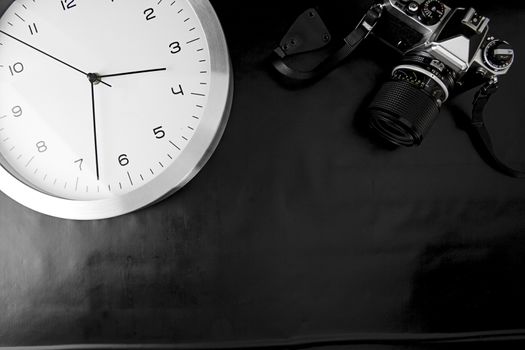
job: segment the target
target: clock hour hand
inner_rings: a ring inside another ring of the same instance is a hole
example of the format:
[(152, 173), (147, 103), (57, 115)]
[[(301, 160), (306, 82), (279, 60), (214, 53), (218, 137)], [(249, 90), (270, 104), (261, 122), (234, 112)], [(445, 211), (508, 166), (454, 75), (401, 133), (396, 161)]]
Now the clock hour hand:
[(104, 78), (121, 76), (139, 74), (148, 73), (161, 71), (165, 71), (168, 69), (166, 68), (156, 68), (158, 69), (153, 69), (137, 71), (127, 72), (114, 74), (102, 75), (98, 76), (101, 78)]
[[(1, 33), (22, 44), (46, 56), (70, 68), (86, 76), (89, 75), (77, 67), (76, 67), (57, 58), (33, 46), (9, 34), (2, 30), (0, 30), (0, 34)], [(111, 87), (111, 85), (106, 83), (102, 81), (99, 81), (103, 84), (109, 87)]]

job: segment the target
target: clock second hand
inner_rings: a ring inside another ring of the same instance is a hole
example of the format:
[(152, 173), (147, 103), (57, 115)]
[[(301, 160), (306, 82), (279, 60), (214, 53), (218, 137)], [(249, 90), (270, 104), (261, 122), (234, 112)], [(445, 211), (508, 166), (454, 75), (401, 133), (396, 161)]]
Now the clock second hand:
[[(0, 34), (1, 33), (24, 45), (25, 45), (34, 50), (58, 62), (82, 74), (86, 76), (88, 76), (88, 74), (81, 70), (45, 52), (21, 40), (9, 34), (2, 30), (0, 30)], [(99, 82), (109, 87), (113, 87), (111, 85), (106, 83), (102, 81)]]

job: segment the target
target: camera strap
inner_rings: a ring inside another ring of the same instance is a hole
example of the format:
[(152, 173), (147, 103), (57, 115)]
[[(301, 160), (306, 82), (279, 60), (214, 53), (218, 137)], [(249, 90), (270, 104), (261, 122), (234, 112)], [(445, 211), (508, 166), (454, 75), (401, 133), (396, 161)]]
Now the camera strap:
[(498, 90), (499, 86), (497, 79), (492, 79), (481, 88), (476, 94), (474, 99), (471, 123), (470, 134), (474, 144), (483, 157), (492, 167), (501, 172), (512, 177), (519, 178), (525, 178), (525, 172), (511, 168), (498, 158), (494, 150), (490, 135), (486, 127), (484, 120), (484, 110), (491, 96)]
[(315, 9), (309, 9), (299, 16), (281, 41), (279, 47), (274, 50), (276, 56), (272, 63), (276, 70), (284, 76), (295, 81), (307, 81), (317, 79), (327, 74), (353, 53), (362, 41), (367, 38), (378, 22), (382, 14), (383, 8), (382, 4), (376, 4), (369, 9), (356, 28), (344, 38), (343, 45), (318, 65), (312, 69), (307, 71), (298, 70), (290, 66), (286, 61), (288, 57), (311, 52), (324, 48), (330, 44), (332, 38), (326, 26)]

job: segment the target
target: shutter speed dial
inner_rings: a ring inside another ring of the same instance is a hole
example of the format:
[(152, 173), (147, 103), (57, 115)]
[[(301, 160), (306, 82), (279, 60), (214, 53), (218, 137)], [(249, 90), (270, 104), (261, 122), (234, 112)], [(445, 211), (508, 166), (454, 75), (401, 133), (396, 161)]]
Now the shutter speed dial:
[(426, 25), (434, 25), (438, 23), (442, 19), (445, 14), (445, 5), (441, 1), (433, 0), (426, 0), (421, 7), (421, 21)]

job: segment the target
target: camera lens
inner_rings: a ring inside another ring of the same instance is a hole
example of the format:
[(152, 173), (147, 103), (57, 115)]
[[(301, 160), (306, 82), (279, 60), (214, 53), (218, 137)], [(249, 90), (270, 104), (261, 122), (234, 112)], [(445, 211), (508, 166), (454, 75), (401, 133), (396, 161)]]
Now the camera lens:
[(412, 146), (421, 144), (437, 117), (443, 103), (448, 99), (450, 90), (454, 84), (454, 73), (447, 68), (440, 62), (434, 59), (428, 54), (423, 52), (406, 56), (393, 71), (391, 79), (382, 86), (369, 107), (370, 125), (379, 135), (392, 144), (400, 146)]

